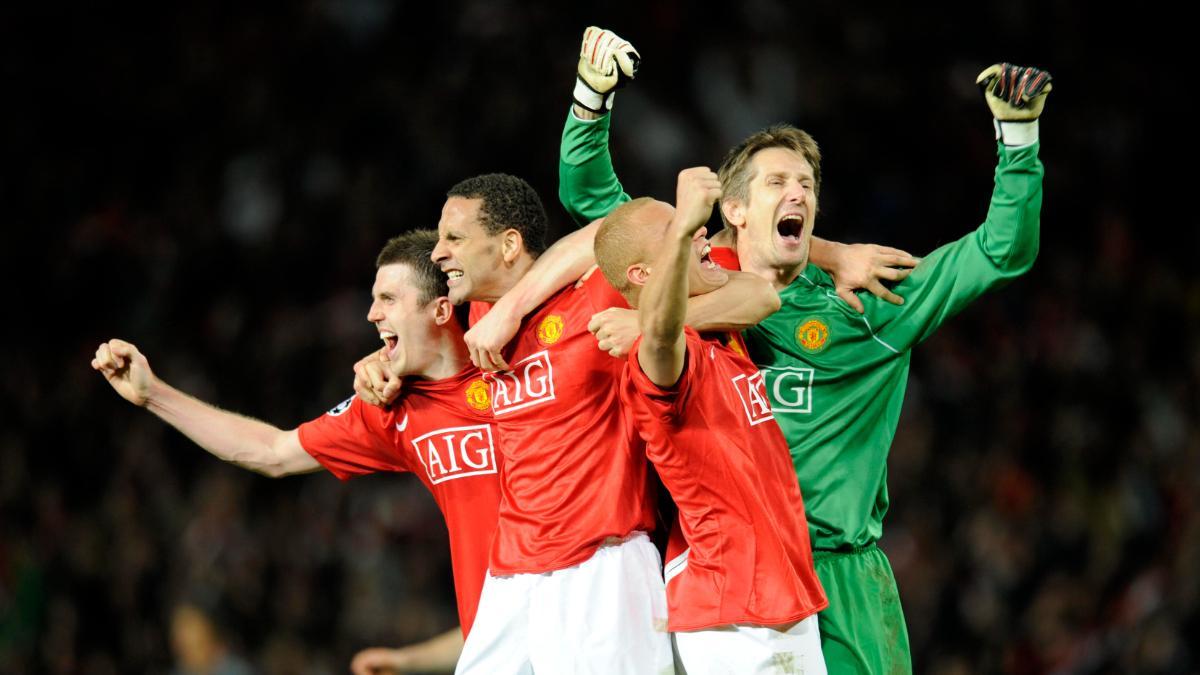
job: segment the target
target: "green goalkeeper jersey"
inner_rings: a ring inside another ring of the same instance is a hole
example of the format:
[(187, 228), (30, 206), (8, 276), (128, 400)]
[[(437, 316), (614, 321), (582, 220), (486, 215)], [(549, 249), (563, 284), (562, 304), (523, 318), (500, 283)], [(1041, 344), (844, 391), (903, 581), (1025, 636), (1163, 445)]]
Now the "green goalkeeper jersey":
[[(866, 293), (860, 296), (867, 310), (861, 315), (836, 296), (831, 278), (813, 265), (806, 266), (795, 281), (781, 291), (782, 309), (744, 334), (755, 363), (763, 370), (776, 419), (787, 439), (802, 492), (814, 548), (829, 550), (866, 546), (879, 539), (889, 502), (886, 481), (888, 452), (897, 426), (907, 382), (911, 349), (978, 296), (1029, 270), (1038, 251), (1043, 170), (1036, 145), (1013, 149), (999, 144), (994, 186), (987, 218), (977, 230), (930, 253), (894, 291), (906, 300), (898, 307)], [(598, 219), (627, 198), (615, 176), (607, 149), (609, 117), (586, 123), (570, 115), (563, 136), (560, 161), (560, 199), (573, 217), (582, 222)]]

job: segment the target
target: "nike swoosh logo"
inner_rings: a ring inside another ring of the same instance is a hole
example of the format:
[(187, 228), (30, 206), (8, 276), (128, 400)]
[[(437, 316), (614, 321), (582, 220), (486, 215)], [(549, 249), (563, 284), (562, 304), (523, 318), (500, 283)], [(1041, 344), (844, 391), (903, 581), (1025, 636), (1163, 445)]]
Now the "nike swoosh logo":
[(405, 431), (408, 424), (408, 413), (406, 412), (404, 418), (401, 422), (394, 424), (397, 431), (401, 432)]

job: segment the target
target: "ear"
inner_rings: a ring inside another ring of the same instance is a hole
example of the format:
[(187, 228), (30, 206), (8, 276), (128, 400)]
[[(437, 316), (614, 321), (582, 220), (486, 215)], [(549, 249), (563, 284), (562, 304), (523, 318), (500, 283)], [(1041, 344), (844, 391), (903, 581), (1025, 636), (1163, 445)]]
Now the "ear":
[(513, 264), (520, 256), (525, 249), (522, 235), (518, 230), (510, 228), (504, 231), (502, 234), (501, 250), (503, 259), (506, 264)]
[(651, 271), (648, 265), (644, 263), (637, 263), (628, 267), (626, 273), (627, 279), (632, 285), (640, 287), (647, 283)]
[(437, 298), (431, 302), (434, 321), (436, 325), (442, 326), (454, 318), (454, 307), (448, 297), (443, 296)]
[(746, 224), (746, 205), (739, 199), (731, 197), (726, 199), (722, 199), (720, 203), (721, 212), (728, 224), (738, 229), (743, 229)]

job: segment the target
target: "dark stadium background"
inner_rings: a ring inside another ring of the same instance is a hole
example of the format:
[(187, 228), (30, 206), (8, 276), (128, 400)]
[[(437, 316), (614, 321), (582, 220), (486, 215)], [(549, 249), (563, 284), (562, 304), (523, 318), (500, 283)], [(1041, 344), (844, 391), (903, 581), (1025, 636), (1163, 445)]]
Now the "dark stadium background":
[(378, 476), (343, 485), (327, 474), (271, 481), (216, 461), (150, 415), (121, 401), (87, 365), (98, 342), (118, 335), (138, 344), (164, 379), (211, 402), (288, 427), (314, 417), (348, 396), (353, 361), (379, 344), (365, 318), (375, 253), (389, 235), (435, 224), (446, 187), (468, 175), (499, 170), (525, 177), (543, 194), (556, 235), (570, 226), (555, 197), (558, 137), (567, 112), (579, 37), (589, 22), (613, 28), (640, 48), (645, 63), (637, 82), (616, 97), (614, 147), (617, 169), (630, 193), (671, 198), (676, 170), (718, 160), (732, 141), (767, 123), (789, 120), (815, 133), (827, 157), (818, 234), (843, 241), (877, 241), (924, 253), (973, 229), (984, 215), (995, 161), (989, 115), (971, 81), (981, 67), (1001, 59), (1043, 66), (1056, 76), (1041, 128), (1046, 177), (1041, 257), (1030, 275), (978, 303), (915, 352), (907, 403), (888, 469), (893, 503), (884, 538), (904, 599), (917, 673), (1188, 673), (1200, 670), (1200, 515), (1200, 281), (1192, 270), (1197, 244), (1193, 196), (1188, 103), (1191, 73), (1173, 72), (1169, 51), (1183, 50), (1181, 18), (1129, 5), (1113, 15), (1074, 2), (984, 2), (930, 7), (752, 0), (713, 13), (687, 3), (417, 3), (374, 0), (242, 3), (193, 1), (133, 7), (13, 4), (0, 11), (0, 157), (6, 320), (0, 436), (0, 673), (133, 673), (170, 671), (169, 617), (183, 600), (210, 611), (239, 655), (263, 673), (341, 673), (359, 647), (415, 641), (456, 624), (443, 528), (434, 505), (414, 479)]

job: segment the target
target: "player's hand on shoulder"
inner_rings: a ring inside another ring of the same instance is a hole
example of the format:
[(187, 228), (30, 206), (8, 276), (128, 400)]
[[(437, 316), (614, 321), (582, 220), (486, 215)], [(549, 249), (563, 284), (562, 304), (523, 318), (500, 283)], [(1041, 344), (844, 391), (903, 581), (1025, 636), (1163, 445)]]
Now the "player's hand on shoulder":
[(861, 314), (866, 310), (854, 291), (863, 289), (892, 304), (900, 305), (904, 303), (903, 298), (889, 290), (882, 282), (898, 282), (907, 277), (921, 260), (902, 250), (873, 244), (852, 244), (839, 246), (834, 268), (830, 270), (838, 296)]
[(148, 402), (153, 375), (147, 360), (133, 344), (120, 339), (112, 339), (104, 343), (100, 344), (91, 363), (92, 368), (101, 373), (117, 393), (135, 405), (144, 406)]
[(520, 327), (522, 317), (500, 310), (496, 306), (479, 320), (464, 334), (464, 340), (468, 348), (472, 363), (481, 370), (490, 371), (499, 371), (508, 370), (509, 366), (503, 357), (502, 352), (506, 345), (513, 339)]

